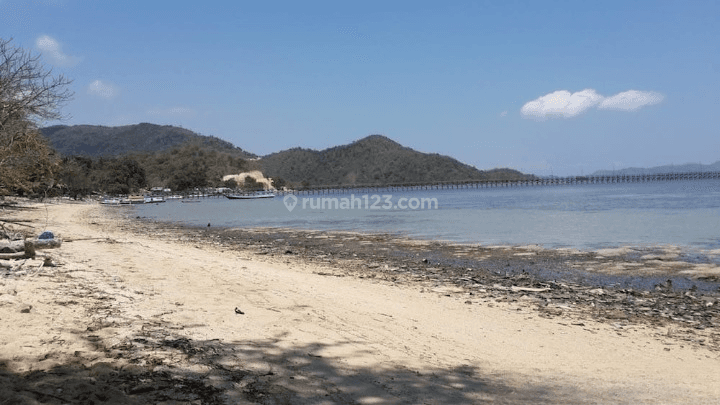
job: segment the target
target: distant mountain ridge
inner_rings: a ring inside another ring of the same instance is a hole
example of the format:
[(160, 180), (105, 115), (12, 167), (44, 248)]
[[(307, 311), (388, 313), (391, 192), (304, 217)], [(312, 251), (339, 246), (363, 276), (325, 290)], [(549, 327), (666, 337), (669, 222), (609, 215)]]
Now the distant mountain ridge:
[(710, 164), (705, 164), (691, 163), (680, 165), (666, 165), (647, 168), (637, 168), (633, 167), (616, 170), (600, 170), (591, 174), (591, 176), (633, 175), (650, 174), (675, 173), (700, 172), (720, 172), (720, 161)]
[(508, 180), (533, 177), (511, 169), (496, 169), (488, 171), (482, 171), (447, 156), (419, 152), (404, 146), (382, 135), (371, 135), (349, 144), (333, 147), (321, 151), (299, 148), (290, 149), (265, 156), (258, 162), (266, 176), (294, 182), (306, 182), (310, 185), (396, 184), (400, 183), (502, 179)]
[(221, 184), (222, 175), (236, 174), (241, 170), (261, 170), (266, 177), (277, 179), (292, 187), (327, 185), (374, 185), (476, 180), (515, 180), (535, 177), (510, 169), (497, 169), (483, 171), (452, 158), (434, 153), (421, 153), (381, 135), (371, 135), (346, 145), (335, 146), (321, 151), (301, 148), (294, 148), (259, 157), (216, 137), (199, 135), (189, 130), (172, 126), (143, 123), (135, 125), (112, 127), (85, 125), (47, 127), (40, 129), (56, 150), (65, 156), (81, 156), (88, 158), (131, 156), (143, 167), (152, 186), (166, 185), (187, 178), (193, 180), (186, 183), (196, 187), (206, 184)]
[(233, 150), (242, 154), (247, 158), (253, 158), (257, 155), (248, 153), (228, 142), (216, 137), (200, 135), (192, 131), (174, 126), (145, 123), (113, 127), (89, 125), (79, 125), (69, 126), (61, 125), (42, 128), (41, 133), (48, 138), (54, 149), (66, 156), (75, 155), (91, 157), (104, 157), (118, 156), (133, 153), (153, 153), (169, 150), (190, 142), (206, 146), (218, 150)]

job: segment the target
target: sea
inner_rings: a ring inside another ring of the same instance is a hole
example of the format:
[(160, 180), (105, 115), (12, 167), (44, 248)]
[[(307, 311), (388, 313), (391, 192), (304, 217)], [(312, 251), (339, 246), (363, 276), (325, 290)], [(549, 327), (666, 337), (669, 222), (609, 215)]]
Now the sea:
[(575, 248), (581, 250), (593, 250), (623, 246), (641, 247), (675, 245), (691, 251), (707, 251), (720, 249), (720, 180), (608, 184), (539, 186), (473, 189), (395, 191), (379, 190), (368, 193), (356, 190), (348, 193), (287, 196), (279, 195), (272, 199), (234, 200), (223, 198), (201, 198), (199, 203), (183, 203), (179, 200), (169, 200), (165, 203), (133, 206), (134, 216), (189, 225), (237, 228), (270, 227), (315, 230), (332, 230), (390, 234), (412, 238), (484, 245), (538, 245), (548, 248)]

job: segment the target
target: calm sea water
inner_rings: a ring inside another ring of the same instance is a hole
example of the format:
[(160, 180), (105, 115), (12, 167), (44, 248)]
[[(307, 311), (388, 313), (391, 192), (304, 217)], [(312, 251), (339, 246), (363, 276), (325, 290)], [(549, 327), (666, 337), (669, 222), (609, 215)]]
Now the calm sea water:
[[(481, 244), (537, 244), (547, 247), (572, 247), (586, 250), (627, 245), (639, 246), (672, 244), (700, 250), (720, 249), (720, 180), (698, 181), (514, 188), (470, 190), (442, 190), (403, 192), (354, 193), (355, 209), (328, 208), (328, 200), (324, 208), (316, 208), (322, 203), (314, 198), (338, 198), (339, 208), (343, 198), (350, 200), (351, 194), (298, 196), (298, 203), (291, 212), (281, 198), (254, 200), (202, 199), (202, 203), (188, 204), (176, 200), (161, 204), (134, 206), (138, 216), (154, 219), (203, 226), (209, 224), (225, 227), (277, 227), (322, 230), (342, 230), (389, 233), (417, 238)], [(412, 206), (422, 198), (437, 198), (437, 209), (399, 209), (398, 203)], [(376, 201), (378, 209), (369, 209)], [(306, 201), (303, 210), (303, 198), (312, 199)]]

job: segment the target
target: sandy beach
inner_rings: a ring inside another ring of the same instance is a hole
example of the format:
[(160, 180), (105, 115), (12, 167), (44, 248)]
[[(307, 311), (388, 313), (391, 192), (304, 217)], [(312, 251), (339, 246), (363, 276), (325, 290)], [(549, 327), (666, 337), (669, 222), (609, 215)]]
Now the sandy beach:
[[(717, 292), (684, 296), (685, 292), (656, 291), (643, 300), (684, 299), (694, 308), (685, 320), (673, 315), (632, 315), (619, 302), (598, 311), (599, 297), (581, 305), (573, 295), (557, 286), (556, 296), (571, 294), (561, 305), (543, 296), (556, 290), (536, 284), (520, 284), (509, 276), (507, 283), (478, 278), (467, 286), (442, 277), (423, 278), (382, 261), (370, 262), (352, 248), (358, 239), (333, 241), (347, 256), (298, 255), (298, 246), (280, 237), (278, 244), (226, 243), (197, 230), (192, 234), (131, 222), (95, 203), (32, 204), (32, 209), (3, 212), (3, 218), (28, 219), (35, 235), (49, 229), (64, 241), (60, 248), (41, 251), (51, 256), (54, 266), (42, 267), (42, 260), (28, 261), (20, 271), (2, 273), (0, 287), (0, 404), (126, 403), (207, 404), (418, 404), (535, 403), (712, 404), (720, 402), (720, 352), (718, 344)], [(653, 275), (675, 258), (672, 251), (645, 256), (633, 266), (613, 252), (575, 259), (571, 264), (604, 273), (638, 267)], [(676, 272), (700, 272), (707, 279), (719, 274), (716, 266), (675, 264)], [(543, 257), (537, 248), (514, 249), (511, 262)], [(589, 286), (581, 295), (612, 295)], [(420, 267), (429, 260), (417, 255), (418, 271), (440, 272)], [(429, 251), (433, 247), (418, 243), (410, 252)], [(310, 231), (304, 239), (326, 238)], [(635, 307), (641, 308), (642, 294), (637, 294)]]

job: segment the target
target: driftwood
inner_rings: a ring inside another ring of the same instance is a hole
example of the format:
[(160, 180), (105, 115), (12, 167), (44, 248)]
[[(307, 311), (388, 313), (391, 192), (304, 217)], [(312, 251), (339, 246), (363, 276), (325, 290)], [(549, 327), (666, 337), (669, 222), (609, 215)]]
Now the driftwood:
[(25, 252), (7, 253), (0, 253), (0, 259), (19, 259), (30, 258), (34, 257), (34, 250), (32, 254), (33, 255), (29, 255)]
[(35, 249), (39, 249), (56, 248), (60, 247), (62, 243), (62, 239), (35, 239), (37, 240), (32, 240), (32, 243)]
[[(31, 239), (33, 240), (0, 241), (0, 268), (5, 268), (15, 270), (19, 269), (25, 262), (17, 259), (31, 259), (36, 257), (36, 249), (56, 248), (61, 246), (62, 240), (58, 239)], [(41, 256), (44, 260), (44, 265), (51, 265), (52, 261), (50, 257), (46, 256)]]
[(17, 240), (15, 241), (0, 241), (0, 253), (9, 253), (24, 252), (26, 248), (25, 245), (25, 241), (21, 240)]
[(14, 219), (2, 219), (1, 221), (7, 223), (16, 223), (29, 222), (33, 222), (32, 220)]
[(31, 240), (20, 240), (18, 241), (14, 241), (0, 242), (0, 258), (14, 258), (14, 256), (6, 256), (18, 253), (22, 253), (26, 257), (35, 257), (35, 241)]
[(0, 241), (0, 259), (25, 258), (30, 258), (35, 256), (35, 249), (41, 249), (56, 248), (61, 246), (63, 240), (57, 239), (32, 239), (34, 240), (4, 241)]
[(1, 260), (0, 258), (0, 268), (12, 268), (10, 269), (17, 267), (17, 266), (23, 264), (19, 262), (14, 260)]
[(549, 288), (541, 288), (525, 287), (511, 286), (511, 290), (514, 292), (543, 292), (548, 291), (551, 289)]
[(12, 223), (14, 225), (27, 227), (31, 228), (35, 228), (34, 226), (22, 223), (23, 222), (30, 222), (32, 221), (16, 220), (12, 220), (2, 219), (4, 220), (0, 220), (0, 222), (8, 223)]
[(27, 258), (21, 257), (15, 260), (5, 260), (0, 257), (0, 268), (4, 269), (8, 269), (11, 271), (16, 271), (22, 268), (25, 264), (33, 265), (37, 265), (42, 260), (40, 267), (47, 266), (54, 266), (53, 261), (51, 256), (47, 255), (39, 255), (32, 258)]

